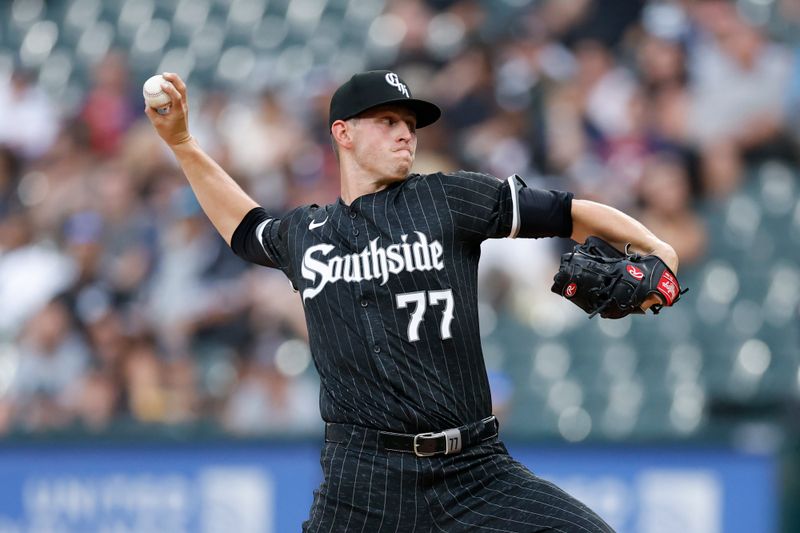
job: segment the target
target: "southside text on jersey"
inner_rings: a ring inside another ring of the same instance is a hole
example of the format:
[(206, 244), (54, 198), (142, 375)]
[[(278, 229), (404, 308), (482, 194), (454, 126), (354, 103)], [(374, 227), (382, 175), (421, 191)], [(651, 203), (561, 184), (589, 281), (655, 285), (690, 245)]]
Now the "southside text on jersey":
[(381, 286), (386, 283), (390, 274), (397, 274), (404, 270), (408, 272), (419, 271), (440, 270), (444, 269), (442, 245), (436, 240), (429, 242), (425, 234), (415, 230), (418, 240), (414, 243), (408, 243), (406, 234), (401, 235), (402, 243), (394, 243), (385, 248), (377, 246), (379, 238), (372, 239), (361, 253), (333, 256), (325, 262), (314, 257), (316, 254), (327, 257), (336, 246), (329, 244), (320, 244), (309, 247), (304, 254), (301, 272), (303, 278), (317, 284), (302, 291), (303, 301), (313, 298), (320, 293), (326, 284), (342, 280), (346, 282), (360, 282), (364, 280), (381, 279)]

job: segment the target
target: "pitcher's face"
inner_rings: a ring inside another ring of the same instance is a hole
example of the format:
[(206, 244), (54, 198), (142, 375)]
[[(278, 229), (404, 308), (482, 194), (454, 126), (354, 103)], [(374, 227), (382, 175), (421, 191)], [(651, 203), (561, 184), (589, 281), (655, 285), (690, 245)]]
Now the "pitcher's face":
[(354, 156), (360, 167), (388, 181), (394, 181), (404, 179), (408, 176), (414, 160), (417, 142), (415, 113), (405, 107), (393, 105), (377, 107), (364, 112), (353, 120), (352, 138)]

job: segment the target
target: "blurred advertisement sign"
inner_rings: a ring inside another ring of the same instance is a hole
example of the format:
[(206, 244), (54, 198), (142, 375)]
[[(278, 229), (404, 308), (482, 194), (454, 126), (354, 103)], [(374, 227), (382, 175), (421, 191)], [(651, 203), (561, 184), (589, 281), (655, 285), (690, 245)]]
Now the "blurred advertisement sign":
[[(295, 444), (222, 444), (211, 446), (135, 446), (5, 447), (0, 454), (0, 533), (84, 533), (91, 531), (107, 533), (180, 532), (217, 533), (280, 533), (299, 530), (308, 513), (313, 493), (321, 480), (318, 443)], [(659, 448), (620, 446), (597, 448), (565, 445), (552, 447), (508, 445), (512, 454), (540, 476), (555, 483), (594, 509), (620, 533), (773, 533), (778, 531), (777, 465), (775, 457), (699, 447)]]
[(320, 480), (319, 447), (309, 444), (289, 446), (222, 444), (211, 446), (176, 446), (112, 447), (72, 446), (68, 448), (4, 449), (0, 454), (0, 533), (84, 533), (88, 532), (119, 533), (168, 532), (173, 533), (274, 533), (299, 530), (308, 513), (313, 492)]
[(643, 533), (664, 533), (678, 531), (689, 533), (721, 533), (723, 509), (722, 500), (723, 487), (718, 477), (711, 472), (695, 471), (671, 471), (649, 470), (640, 475), (637, 483), (640, 496), (641, 508), (639, 515), (639, 530)]
[(201, 521), (203, 533), (223, 533), (234, 531), (245, 533), (272, 533), (275, 512), (272, 479), (271, 474), (255, 468), (215, 468), (202, 471), (199, 479), (200, 483)]
[(640, 446), (531, 448), (526, 446), (509, 446), (510, 452), (539, 476), (553, 482), (595, 510), (619, 533), (778, 533), (779, 507), (777, 460), (769, 455), (742, 453), (720, 448), (681, 446), (673, 448), (661, 448)]

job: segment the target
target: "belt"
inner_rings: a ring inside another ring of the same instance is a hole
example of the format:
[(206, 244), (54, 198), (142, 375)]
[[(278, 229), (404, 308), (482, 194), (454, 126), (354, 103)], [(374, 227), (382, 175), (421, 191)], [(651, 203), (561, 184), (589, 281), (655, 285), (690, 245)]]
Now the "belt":
[(377, 430), (349, 424), (331, 423), (326, 423), (325, 438), (327, 442), (347, 443), (352, 441), (353, 436), (359, 434), (365, 439), (376, 443), (378, 448), (385, 451), (412, 453), (419, 457), (428, 457), (438, 455), (450, 455), (457, 454), (469, 447), (494, 438), (498, 435), (499, 424), (496, 417), (492, 415), (477, 422), (437, 432), (431, 432), (415, 434), (406, 434)]

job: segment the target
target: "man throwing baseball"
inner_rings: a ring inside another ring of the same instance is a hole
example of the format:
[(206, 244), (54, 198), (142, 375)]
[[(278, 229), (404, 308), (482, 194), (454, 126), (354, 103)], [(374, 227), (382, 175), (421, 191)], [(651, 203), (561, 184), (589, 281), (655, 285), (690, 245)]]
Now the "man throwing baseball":
[[(236, 254), (249, 261), (282, 270), (302, 298), (313, 357), (321, 381), (320, 408), (326, 427), (322, 459), (324, 478), (302, 530), (310, 532), (481, 532), (608, 532), (612, 529), (587, 507), (511, 458), (499, 438), (480, 344), (476, 280), (481, 241), (489, 238), (561, 236), (583, 241), (591, 235), (648, 256), (659, 256), (674, 273), (678, 260), (674, 250), (633, 219), (611, 207), (576, 199), (569, 193), (528, 188), (517, 175), (504, 180), (482, 174), (462, 172), (421, 175), (410, 173), (417, 145), (416, 129), (435, 123), (441, 113), (436, 105), (413, 97), (410, 87), (392, 71), (371, 71), (355, 75), (335, 92), (330, 105), (329, 129), (339, 161), (341, 197), (327, 206), (306, 205), (278, 217), (263, 210), (204, 152), (189, 133), (186, 87), (177, 74), (164, 74), (173, 107), (165, 116), (147, 107), (147, 117), (173, 151), (206, 214)], [(639, 308), (668, 304), (657, 292), (646, 292)]]

